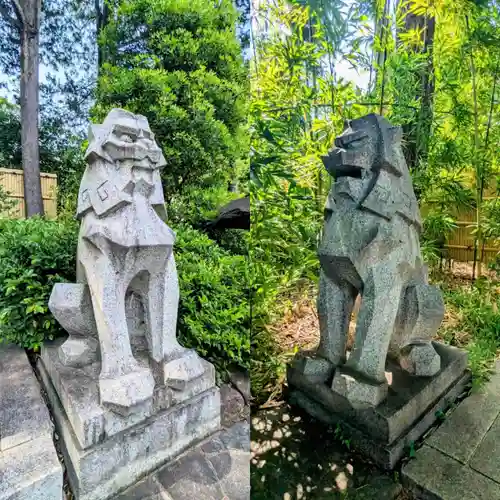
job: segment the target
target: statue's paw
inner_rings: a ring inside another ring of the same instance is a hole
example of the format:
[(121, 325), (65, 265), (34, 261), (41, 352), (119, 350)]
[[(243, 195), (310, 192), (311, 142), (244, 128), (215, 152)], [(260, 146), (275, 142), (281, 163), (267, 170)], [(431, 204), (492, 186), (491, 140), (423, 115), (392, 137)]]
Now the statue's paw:
[(434, 348), (431, 342), (424, 342), (426, 343), (412, 344), (402, 349), (399, 361), (402, 368), (409, 373), (416, 376), (429, 377), (436, 375), (441, 370), (441, 361), (440, 357)]
[(388, 391), (388, 386), (387, 382), (379, 383), (371, 383), (366, 380), (358, 379), (355, 373), (345, 373), (342, 369), (338, 369), (335, 374), (332, 385), (332, 390), (345, 398), (354, 409), (362, 410), (376, 407), (387, 397)]
[(150, 400), (152, 400), (154, 388), (154, 379), (151, 371), (147, 368), (138, 368), (133, 371), (115, 378), (109, 378), (101, 377), (99, 381), (101, 404), (108, 406), (113, 411), (123, 416), (127, 416), (132, 413), (136, 413), (142, 410), (145, 404)]
[(166, 386), (170, 387), (177, 390), (184, 390), (190, 382), (202, 376), (207, 369), (206, 363), (204, 364), (202, 360), (194, 350), (185, 350), (182, 355), (165, 363), (163, 369), (164, 382)]
[(331, 379), (335, 370), (335, 366), (329, 361), (313, 352), (308, 351), (304, 351), (297, 354), (292, 363), (291, 368), (295, 373), (299, 373), (310, 381), (316, 383), (324, 383)]
[(59, 348), (58, 352), (61, 363), (66, 366), (77, 367), (87, 366), (97, 360), (97, 350), (98, 346), (96, 340), (88, 338), (69, 337)]

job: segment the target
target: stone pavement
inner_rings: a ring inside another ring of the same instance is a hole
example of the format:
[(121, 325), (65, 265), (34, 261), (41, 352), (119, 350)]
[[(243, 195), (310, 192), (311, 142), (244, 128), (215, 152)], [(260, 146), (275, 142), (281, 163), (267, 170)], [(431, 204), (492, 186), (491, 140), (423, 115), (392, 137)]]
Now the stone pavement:
[(42, 398), (40, 387), (24, 350), (16, 346), (7, 346), (3, 344), (0, 347), (0, 500), (61, 500), (63, 483), (63, 473), (52, 438), (53, 427), (48, 410)]
[(416, 457), (402, 468), (402, 482), (410, 488), (418, 499), (429, 500), (500, 500), (500, 360), (496, 365), (496, 372), (485, 386), (473, 392), (469, 397), (462, 401), (446, 419), (425, 441), (423, 445), (416, 453)]
[(112, 500), (186, 500), (190, 499), (217, 500), (249, 500), (250, 496), (249, 467), (249, 422), (243, 421), (235, 424), (228, 429), (224, 429), (179, 458), (154, 472), (141, 482), (117, 496)]
[(325, 425), (311, 417), (299, 408), (284, 404), (277, 408), (262, 410), (252, 415), (251, 442), (251, 472), (252, 500), (293, 500), (297, 499), (332, 500), (338, 499), (359, 500), (407, 500), (412, 499), (397, 481), (397, 474), (385, 473), (349, 448), (350, 444), (345, 440), (340, 429)]

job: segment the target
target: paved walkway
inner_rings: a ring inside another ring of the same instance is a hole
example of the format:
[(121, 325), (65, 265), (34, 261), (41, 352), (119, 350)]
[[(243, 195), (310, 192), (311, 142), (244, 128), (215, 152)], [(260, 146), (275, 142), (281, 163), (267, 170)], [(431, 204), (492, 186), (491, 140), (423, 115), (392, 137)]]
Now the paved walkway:
[(500, 500), (500, 362), (496, 362), (496, 372), (485, 386), (465, 399), (425, 441), (422, 447), (417, 451), (415, 459), (411, 460), (402, 470), (403, 482), (414, 491), (416, 498), (428, 500)]
[[(250, 435), (249, 408), (240, 392), (226, 384), (221, 387), (221, 418), (222, 430), (208, 438), (176, 459), (151, 473), (142, 480), (115, 497), (111, 500), (246, 500), (250, 500)], [(65, 500), (75, 500), (66, 481), (65, 482)]]

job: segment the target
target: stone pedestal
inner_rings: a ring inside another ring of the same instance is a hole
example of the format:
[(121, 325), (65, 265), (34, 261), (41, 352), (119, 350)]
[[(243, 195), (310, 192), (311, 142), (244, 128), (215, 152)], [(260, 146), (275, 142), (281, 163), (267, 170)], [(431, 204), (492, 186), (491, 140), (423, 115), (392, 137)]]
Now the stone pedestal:
[(40, 387), (24, 350), (16, 346), (1, 346), (0, 351), (0, 500), (63, 500), (63, 474), (53, 442), (53, 427), (48, 410), (41, 396)]
[[(100, 363), (96, 362), (80, 368), (68, 367), (61, 362), (58, 351), (61, 341), (45, 344), (37, 367), (50, 400), (65, 459), (70, 484), (77, 500), (105, 500), (133, 484), (143, 476), (174, 458), (190, 446), (218, 430), (220, 426), (220, 391), (215, 385), (215, 372), (211, 363), (201, 360), (205, 369), (202, 375), (186, 381), (179, 390), (159, 386), (155, 389), (153, 398), (136, 411), (126, 416), (114, 412), (99, 403), (99, 383)], [(148, 356), (134, 353), (139, 365), (146, 366)]]
[(390, 360), (386, 365), (386, 376), (389, 386), (387, 398), (376, 407), (360, 409), (353, 408), (347, 399), (332, 389), (333, 373), (324, 381), (318, 381), (318, 374), (303, 369), (307, 365), (300, 356), (288, 367), (288, 378), (291, 402), (300, 406), (313, 416), (328, 424), (340, 424), (345, 438), (350, 439), (353, 448), (372, 458), (381, 467), (388, 470), (393, 469), (398, 461), (408, 452), (412, 442), (417, 441), (432, 425), (438, 417), (440, 411), (444, 410), (461, 395), (470, 381), (470, 374), (467, 370), (467, 354), (460, 350), (443, 344), (432, 343), (441, 360), (441, 370), (432, 377), (419, 377), (409, 374)]

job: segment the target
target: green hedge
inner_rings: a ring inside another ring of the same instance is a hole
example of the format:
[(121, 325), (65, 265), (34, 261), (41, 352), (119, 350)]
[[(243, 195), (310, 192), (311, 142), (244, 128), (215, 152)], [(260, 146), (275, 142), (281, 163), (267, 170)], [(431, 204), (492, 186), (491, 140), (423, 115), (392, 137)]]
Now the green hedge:
[[(246, 280), (247, 267), (245, 258), (225, 251), (206, 236), (186, 225), (173, 228), (177, 231), (176, 255), (181, 295), (178, 326), (179, 336), (184, 345), (195, 348), (202, 356), (211, 361), (221, 370), (231, 365), (248, 366), (250, 355), (249, 320)], [(14, 343), (23, 347), (37, 350), (44, 340), (51, 339), (63, 332), (48, 310), (47, 304), (53, 285), (58, 282), (75, 280), (77, 225), (73, 220), (57, 221), (35, 218), (26, 220), (0, 220), (0, 342)]]
[(73, 221), (48, 221), (37, 217), (26, 220), (14, 220), (0, 219), (0, 341), (17, 344), (23, 347), (37, 350), (45, 339), (51, 339), (61, 333), (61, 328), (48, 310), (48, 301), (53, 285), (60, 281), (75, 281), (75, 264), (77, 233), (77, 224)]

